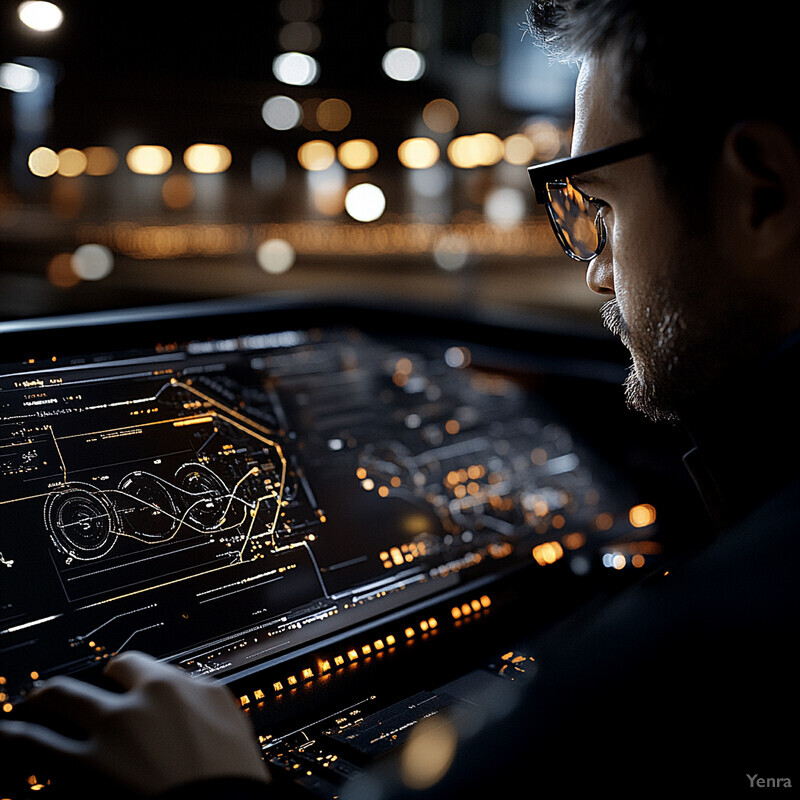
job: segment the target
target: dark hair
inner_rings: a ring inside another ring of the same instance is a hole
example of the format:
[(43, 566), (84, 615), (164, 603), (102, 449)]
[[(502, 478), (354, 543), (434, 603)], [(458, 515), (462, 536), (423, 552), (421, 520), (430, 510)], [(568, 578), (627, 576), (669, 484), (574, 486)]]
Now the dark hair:
[(593, 56), (603, 60), (615, 82), (621, 110), (645, 132), (661, 135), (667, 143), (659, 155), (674, 183), (678, 173), (699, 177), (725, 132), (738, 121), (758, 118), (778, 121), (797, 137), (793, 94), (788, 83), (795, 70), (795, 30), (784, 5), (764, 0), (761, 16), (751, 6), (746, 14), (724, 0), (697, 0), (692, 5), (649, 0), (533, 0), (528, 9), (525, 27), (555, 59), (580, 62)]
[(538, 42), (557, 58), (579, 61), (597, 55), (611, 64), (618, 80), (622, 99), (645, 130), (688, 124), (725, 127), (739, 119), (758, 117), (787, 121), (795, 115), (788, 79), (796, 72), (795, 29), (781, 5), (764, 0), (764, 15), (740, 13), (723, 0), (698, 0), (690, 7), (652, 0), (533, 0), (528, 7), (527, 26)]

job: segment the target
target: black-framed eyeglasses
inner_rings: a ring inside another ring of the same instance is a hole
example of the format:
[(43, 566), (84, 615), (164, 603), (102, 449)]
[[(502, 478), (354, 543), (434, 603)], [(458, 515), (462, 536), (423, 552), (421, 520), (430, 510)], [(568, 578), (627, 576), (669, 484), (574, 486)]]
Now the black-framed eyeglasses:
[(538, 203), (544, 204), (555, 235), (567, 255), (578, 261), (590, 261), (599, 255), (606, 243), (607, 232), (601, 209), (606, 205), (603, 201), (587, 195), (572, 184), (572, 177), (649, 152), (652, 148), (652, 140), (649, 136), (636, 139), (589, 152), (575, 157), (561, 159), (528, 167), (528, 174)]

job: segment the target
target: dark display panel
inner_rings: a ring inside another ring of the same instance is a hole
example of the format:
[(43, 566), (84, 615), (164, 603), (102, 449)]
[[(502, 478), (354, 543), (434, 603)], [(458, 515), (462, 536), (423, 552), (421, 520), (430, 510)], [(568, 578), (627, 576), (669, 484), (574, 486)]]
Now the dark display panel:
[(0, 639), (7, 696), (18, 696), (37, 680), (56, 673), (79, 673), (125, 649), (142, 649), (196, 672), (228, 678), (287, 655), (301, 647), (463, 588), (568, 558), (578, 572), (610, 541), (634, 537), (642, 560), (656, 553), (646, 504), (632, 525), (628, 512), (638, 499), (585, 447), (545, 401), (512, 374), (476, 365), (469, 343), (450, 338), (387, 335), (348, 325), (257, 330), (248, 319), (238, 336), (165, 342), (137, 341), (133, 347), (18, 361), (0, 375), (1, 552), (3, 568)]

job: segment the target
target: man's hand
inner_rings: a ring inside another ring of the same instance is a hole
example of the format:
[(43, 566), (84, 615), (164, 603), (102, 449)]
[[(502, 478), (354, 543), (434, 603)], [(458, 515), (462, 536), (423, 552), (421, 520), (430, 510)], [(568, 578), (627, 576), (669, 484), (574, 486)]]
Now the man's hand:
[(210, 778), (233, 777), (270, 781), (248, 721), (227, 689), (208, 680), (195, 678), (140, 653), (130, 652), (115, 657), (107, 666), (104, 674), (120, 688), (118, 693), (66, 677), (54, 678), (32, 692), (21, 706), (23, 718), (0, 721), (0, 737), (5, 752), (19, 753), (22, 762), (37, 764), (37, 769), (85, 797), (102, 787), (105, 796), (114, 796), (114, 788), (141, 796), (151, 796), (189, 782)]

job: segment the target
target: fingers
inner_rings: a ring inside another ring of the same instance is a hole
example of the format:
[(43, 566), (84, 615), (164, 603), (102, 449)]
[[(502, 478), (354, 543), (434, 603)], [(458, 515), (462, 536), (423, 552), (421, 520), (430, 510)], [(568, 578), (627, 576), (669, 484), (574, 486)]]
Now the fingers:
[(50, 728), (31, 722), (3, 719), (0, 723), (0, 748), (3, 754), (3, 769), (0, 778), (4, 793), (13, 786), (16, 790), (8, 795), (15, 798), (25, 784), (26, 776), (33, 774), (43, 774), (50, 778), (71, 773), (73, 764), (83, 758), (87, 743), (56, 732)]
[(138, 687), (149, 681), (174, 675), (176, 668), (170, 665), (165, 664), (146, 654), (136, 651), (127, 651), (116, 656), (105, 666), (104, 675), (116, 682), (122, 689), (127, 691)]
[(34, 723), (14, 720), (1, 720), (0, 725), (0, 733), (5, 745), (13, 749), (20, 746), (48, 755), (66, 758), (80, 756), (86, 748), (85, 742), (60, 734), (45, 726)]
[(102, 715), (107, 712), (114, 698), (113, 694), (103, 689), (67, 676), (57, 676), (30, 692), (22, 706), (24, 715), (35, 719), (37, 715), (43, 715), (49, 719), (60, 720), (71, 723), (80, 728), (94, 727)]

